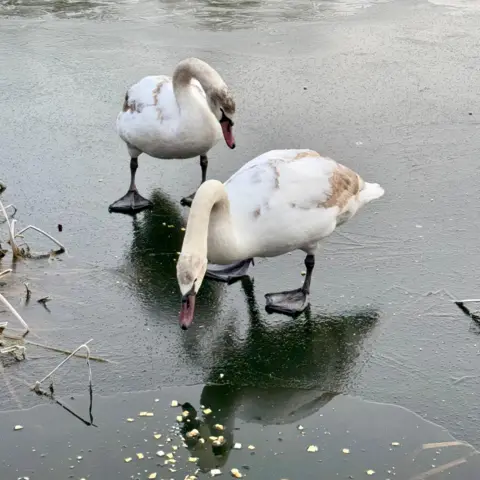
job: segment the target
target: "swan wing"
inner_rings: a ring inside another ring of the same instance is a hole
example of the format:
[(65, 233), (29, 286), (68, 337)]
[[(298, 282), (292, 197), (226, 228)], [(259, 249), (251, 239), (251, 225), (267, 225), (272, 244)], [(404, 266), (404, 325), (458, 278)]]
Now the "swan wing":
[(300, 248), (309, 251), (316, 248), (319, 241), (333, 232), (337, 225), (343, 223), (353, 216), (362, 205), (383, 195), (383, 189), (376, 184), (367, 183), (355, 172), (331, 159), (311, 150), (274, 150), (259, 156), (246, 164), (229, 179), (225, 183), (230, 203), (232, 217), (241, 236), (259, 256), (273, 256)]

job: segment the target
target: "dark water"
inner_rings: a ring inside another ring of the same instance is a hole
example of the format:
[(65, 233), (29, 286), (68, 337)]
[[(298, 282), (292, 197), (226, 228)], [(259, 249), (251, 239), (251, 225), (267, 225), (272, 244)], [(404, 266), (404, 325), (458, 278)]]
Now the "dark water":
[[(420, 480), (425, 478), (474, 480), (478, 478), (479, 461), (477, 453), (471, 446), (456, 441), (444, 430), (399, 407), (366, 402), (350, 397), (330, 395), (318, 390), (300, 391), (288, 389), (264, 390), (257, 388), (232, 388), (227, 386), (172, 388), (160, 391), (101, 398), (96, 403), (96, 428), (85, 426), (63, 413), (42, 405), (29, 411), (1, 415), (3, 448), (0, 468), (6, 479), (21, 477), (58, 479), (69, 478), (147, 478), (157, 472), (157, 478), (183, 479), (188, 475), (201, 475), (219, 468), (223, 478), (230, 477), (230, 470), (236, 467), (245, 477), (272, 480), (281, 478), (314, 480), (321, 474), (325, 478), (406, 478)], [(175, 417), (183, 410), (169, 407), (172, 400), (190, 403), (188, 413), (198, 414), (197, 419), (180, 427)], [(195, 428), (206, 442), (202, 444), (185, 436)], [(224, 436), (222, 446), (215, 446), (209, 438)], [(68, 402), (81, 412), (82, 398)], [(199, 404), (209, 407), (213, 412), (205, 414)], [(312, 445), (319, 449), (315, 452), (307, 452)], [(14, 431), (15, 424), (22, 426), (23, 430)], [(140, 416), (141, 412), (150, 413), (151, 417)], [(169, 453), (175, 463), (167, 463)]]
[[(1, 178), (8, 186), (2, 201), (17, 204), (19, 225), (33, 223), (59, 236), (69, 253), (57, 259), (19, 262), (0, 289), (31, 325), (30, 341), (71, 349), (93, 337), (92, 353), (116, 363), (92, 363), (95, 395), (94, 413), (100, 428), (85, 427), (54, 405), (4, 415), (18, 424), (46, 423), (37, 430), (52, 439), (47, 465), (63, 479), (71, 463), (61, 447), (74, 429), (79, 432), (76, 450), (88, 450), (90, 441), (117, 443), (114, 432), (124, 417), (145, 409), (155, 394), (164, 408), (170, 401), (168, 394), (145, 393), (102, 400), (99, 396), (199, 385), (186, 394), (196, 406), (203, 384), (217, 384), (222, 373), (230, 407), (246, 432), (241, 443), (278, 444), (277, 431), (254, 425), (272, 422), (267, 406), (281, 404), (283, 412), (270, 411), (272, 418), (292, 417), (320, 427), (319, 407), (334, 394), (332, 402), (347, 402), (330, 427), (336, 440), (323, 445), (323, 464), (304, 462), (304, 444), (288, 443), (284, 450), (298, 451), (290, 480), (318, 473), (361, 476), (372, 462), (348, 455), (348, 471), (341, 450), (347, 443), (343, 419), (358, 426), (358, 437), (375, 450), (396, 440), (386, 431), (372, 438), (373, 410), (380, 409), (395, 428), (407, 428), (409, 422), (388, 412), (404, 411), (339, 396), (345, 394), (402, 406), (445, 428), (457, 438), (479, 447), (479, 329), (452, 304), (452, 297), (475, 297), (479, 291), (477, 154), (479, 149), (477, 98), (479, 40), (477, 2), (390, 2), (378, 4), (308, 2), (304, 5), (270, 2), (262, 3), (200, 4), (185, 2), (78, 4), (1, 2), (0, 67), (2, 162)], [(208, 176), (223, 180), (254, 156), (272, 148), (309, 147), (334, 157), (385, 188), (387, 194), (332, 236), (317, 261), (310, 314), (294, 320), (264, 313), (264, 293), (300, 285), (303, 260), (300, 254), (255, 262), (253, 281), (227, 286), (205, 281), (197, 301), (198, 312), (193, 329), (183, 333), (177, 325), (179, 300), (174, 265), (187, 212), (178, 203), (196, 187), (200, 171), (196, 160), (179, 163), (140, 158), (138, 187), (152, 198), (156, 208), (135, 218), (107, 214), (108, 204), (125, 192), (129, 158), (113, 127), (126, 87), (144, 74), (171, 72), (179, 60), (194, 54), (215, 65), (234, 90), (239, 108), (236, 124), (237, 150), (229, 151), (220, 143), (212, 152)], [(65, 358), (59, 354), (28, 344), (26, 362), (3, 361), (0, 409), (17, 410), (45, 403), (27, 388)], [(12, 424), (2, 420), (2, 434), (13, 440), (2, 443), (3, 477), (50, 478), (32, 455), (30, 467), (39, 473), (18, 472), (33, 444), (25, 441), (27, 430), (12, 432)], [(88, 377), (83, 360), (75, 359), (55, 375), (55, 392), (64, 400), (85, 393)], [(409, 453), (425, 442), (440, 441), (447, 433), (407, 412), (412, 423)], [(96, 473), (108, 468), (132, 475), (119, 448), (114, 467), (104, 455), (88, 465)], [(261, 469), (272, 468), (272, 478), (284, 478), (270, 457), (255, 456), (257, 478), (271, 478)], [(397, 478), (409, 479), (420, 472), (398, 462)], [(29, 305), (25, 305), (23, 281), (28, 281), (33, 292)], [(175, 420), (169, 412), (154, 428), (160, 430)], [(49, 246), (34, 236), (28, 238), (37, 249)], [(127, 449), (144, 439), (137, 436), (124, 443)], [(48, 311), (36, 299), (48, 295)], [(0, 310), (0, 321), (15, 320)], [(2, 260), (2, 268), (10, 267), (9, 257)]]

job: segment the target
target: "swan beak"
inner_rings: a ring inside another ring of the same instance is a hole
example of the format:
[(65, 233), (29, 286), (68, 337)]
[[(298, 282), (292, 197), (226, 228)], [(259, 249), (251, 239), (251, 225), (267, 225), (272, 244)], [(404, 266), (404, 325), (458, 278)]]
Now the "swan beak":
[(235, 140), (232, 131), (232, 123), (228, 118), (225, 120), (220, 122), (222, 130), (223, 135), (226, 143), (230, 149), (234, 149), (235, 147)]
[(181, 311), (180, 309), (179, 322), (182, 330), (187, 330), (192, 323), (194, 315), (195, 301), (196, 298), (195, 293), (190, 292), (185, 295), (182, 298)]

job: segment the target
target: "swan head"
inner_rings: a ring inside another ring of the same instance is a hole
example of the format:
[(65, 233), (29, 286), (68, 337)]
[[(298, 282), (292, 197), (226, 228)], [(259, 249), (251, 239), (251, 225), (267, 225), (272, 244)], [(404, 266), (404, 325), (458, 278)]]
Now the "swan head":
[(182, 252), (177, 263), (177, 279), (182, 297), (182, 301), (179, 319), (180, 326), (184, 330), (188, 329), (193, 321), (196, 295), (201, 287), (207, 268), (207, 258), (196, 254), (188, 254)]
[(212, 91), (209, 99), (210, 107), (220, 124), (225, 141), (229, 148), (234, 149), (235, 147), (235, 140), (233, 134), (233, 127), (234, 123), (233, 118), (234, 117), (236, 108), (234, 99), (227, 89), (223, 88)]

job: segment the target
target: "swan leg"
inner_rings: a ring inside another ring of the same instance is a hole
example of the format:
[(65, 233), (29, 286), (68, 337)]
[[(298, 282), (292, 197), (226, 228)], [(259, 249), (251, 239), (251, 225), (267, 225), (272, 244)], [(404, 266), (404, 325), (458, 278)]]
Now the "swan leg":
[[(202, 175), (202, 179), (201, 181), (202, 185), (206, 180), (206, 177), (208, 165), (208, 159), (207, 155), (201, 155), (200, 158), (200, 163)], [(181, 199), (181, 205), (184, 206), (191, 206), (194, 196), (195, 198), (195, 192), (190, 195)]]
[(128, 213), (137, 213), (145, 209), (152, 207), (152, 203), (139, 194), (135, 182), (135, 177), (138, 166), (138, 158), (132, 157), (130, 162), (131, 180), (130, 186), (128, 192), (122, 197), (109, 206), (109, 212)]
[(200, 158), (200, 163), (202, 175), (202, 179), (201, 181), (203, 184), (206, 180), (206, 177), (208, 165), (208, 159), (207, 155), (201, 155)]
[(246, 276), (249, 267), (251, 263), (254, 264), (253, 257), (248, 259), (228, 265), (208, 264), (207, 268), (206, 277), (215, 280), (228, 283), (233, 283), (233, 282)]
[(305, 259), (306, 273), (306, 277), (302, 287), (294, 290), (274, 293), (269, 293), (265, 295), (266, 301), (266, 309), (268, 313), (276, 312), (294, 316), (303, 312), (309, 305), (310, 284), (315, 263), (315, 259), (314, 255), (307, 255)]

